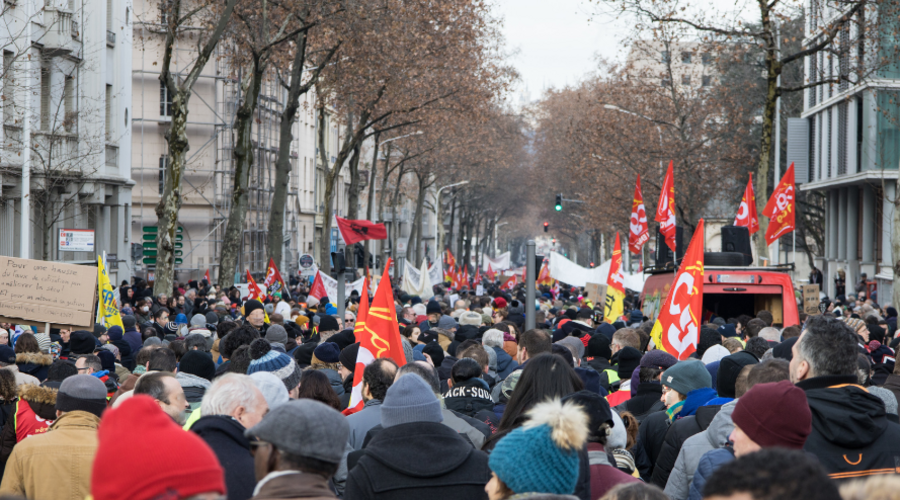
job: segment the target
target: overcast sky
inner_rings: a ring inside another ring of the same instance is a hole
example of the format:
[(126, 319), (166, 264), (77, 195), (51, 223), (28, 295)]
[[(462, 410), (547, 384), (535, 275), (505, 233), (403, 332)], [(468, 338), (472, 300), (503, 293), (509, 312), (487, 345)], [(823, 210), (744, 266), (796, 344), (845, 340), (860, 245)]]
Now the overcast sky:
[[(504, 25), (503, 29), (508, 49), (518, 51), (510, 60), (520, 73), (519, 89), (523, 91), (527, 85), (531, 100), (539, 98), (544, 88), (560, 87), (577, 82), (584, 75), (595, 70), (597, 66), (597, 53), (609, 60), (623, 55), (621, 42), (627, 34), (627, 27), (617, 26), (617, 23), (596, 16), (591, 20), (593, 5), (584, 0), (494, 0), (495, 14), (503, 19)], [(511, 96), (516, 101), (518, 94)]]

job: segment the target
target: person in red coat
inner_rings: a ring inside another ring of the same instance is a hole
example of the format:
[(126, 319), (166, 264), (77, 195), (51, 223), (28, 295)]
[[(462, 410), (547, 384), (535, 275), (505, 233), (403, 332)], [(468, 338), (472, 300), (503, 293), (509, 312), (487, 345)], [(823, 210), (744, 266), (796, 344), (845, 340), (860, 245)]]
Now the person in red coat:
[(615, 461), (606, 450), (606, 446), (609, 433), (614, 424), (610, 406), (606, 399), (596, 393), (582, 390), (564, 398), (564, 401), (573, 401), (582, 407), (589, 418), (589, 431), (587, 447), (587, 456), (589, 463), (591, 491), (591, 499), (598, 499), (602, 497), (611, 489), (619, 484), (640, 482), (640, 480), (618, 469)]

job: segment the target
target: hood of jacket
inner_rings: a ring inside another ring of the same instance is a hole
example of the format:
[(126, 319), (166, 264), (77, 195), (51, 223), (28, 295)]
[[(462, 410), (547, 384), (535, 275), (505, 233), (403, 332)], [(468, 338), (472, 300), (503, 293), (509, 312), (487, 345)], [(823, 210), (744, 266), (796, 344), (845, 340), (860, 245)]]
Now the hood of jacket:
[(728, 443), (728, 439), (734, 428), (734, 424), (732, 420), (731, 415), (737, 403), (737, 399), (733, 401), (723, 405), (713, 418), (707, 429), (707, 437), (711, 445), (714, 449), (723, 447)]
[(27, 352), (29, 353), (22, 353), (16, 354), (16, 364), (25, 364), (38, 365), (39, 367), (52, 365), (53, 361), (52, 357), (48, 354)]
[(55, 407), (57, 398), (58, 390), (48, 387), (41, 386), (33, 384), (23, 384), (18, 387), (18, 396), (20, 400), (26, 401), (34, 412), (43, 419), (52, 421), (56, 419), (56, 412)]
[(413, 422), (393, 426), (378, 432), (366, 448), (365, 456), (370, 457), (386, 468), (411, 477), (424, 478), (440, 477), (453, 471), (465, 462), (474, 451), (473, 447), (459, 436), (456, 432), (442, 423), (432, 422)]
[(856, 385), (848, 385), (836, 387), (806, 389), (802, 383), (797, 385), (805, 389), (812, 417), (812, 428), (817, 431), (828, 441), (845, 448), (857, 448), (868, 446), (881, 437), (888, 425), (884, 403), (880, 399)]
[(51, 431), (62, 428), (78, 428), (76, 427), (88, 428), (96, 430), (99, 426), (100, 421), (99, 417), (89, 412), (77, 410), (67, 412), (62, 415), (51, 425), (50, 429)]
[(460, 325), (455, 333), (455, 339), (461, 342), (466, 340), (479, 338), (481, 334), (479, 327), (472, 325)]
[(182, 388), (197, 387), (201, 387), (207, 390), (210, 386), (211, 382), (204, 378), (191, 374), (182, 372), (178, 372), (176, 375), (176, 379), (180, 384)]
[(480, 378), (474, 378), (469, 380), (456, 384), (447, 391), (443, 396), (446, 407), (469, 416), (473, 416), (478, 412), (484, 410), (493, 410), (494, 405), (488, 383)]
[(208, 442), (210, 437), (214, 435), (227, 438), (233, 441), (238, 445), (249, 449), (249, 439), (244, 436), (245, 428), (232, 417), (225, 415), (212, 415), (208, 416), (204, 415), (193, 424), (190, 430), (198, 435)]

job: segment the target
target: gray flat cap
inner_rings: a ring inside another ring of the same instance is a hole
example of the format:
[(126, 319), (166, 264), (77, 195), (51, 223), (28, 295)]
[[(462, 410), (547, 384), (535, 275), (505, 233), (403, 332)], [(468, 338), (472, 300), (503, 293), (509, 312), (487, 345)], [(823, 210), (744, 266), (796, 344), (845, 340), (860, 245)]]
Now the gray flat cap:
[(320, 402), (309, 399), (300, 399), (281, 404), (269, 412), (259, 424), (245, 431), (245, 436), (257, 438), (270, 443), (279, 449), (291, 454), (315, 459), (334, 464), (340, 463), (349, 435), (349, 426), (344, 416), (332, 408)]

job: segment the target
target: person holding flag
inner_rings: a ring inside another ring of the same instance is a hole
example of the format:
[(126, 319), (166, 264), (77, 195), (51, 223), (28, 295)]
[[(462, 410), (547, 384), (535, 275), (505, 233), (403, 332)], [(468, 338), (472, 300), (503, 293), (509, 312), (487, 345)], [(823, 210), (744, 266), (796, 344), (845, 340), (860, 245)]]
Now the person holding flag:
[(704, 262), (703, 234), (704, 220), (700, 219), (677, 273), (675, 282), (668, 293), (651, 332), (651, 337), (656, 347), (674, 356), (679, 360), (685, 360), (696, 351), (702, 317)]
[(249, 325), (259, 330), (261, 334), (264, 334), (268, 328), (270, 321), (263, 304), (264, 295), (248, 270), (246, 273), (248, 285), (248, 295), (243, 307), (244, 323)]
[(617, 231), (609, 270), (609, 274), (607, 282), (607, 292), (604, 310), (604, 322), (613, 323), (619, 319), (624, 313), (624, 304), (625, 292), (622, 254), (619, 234)]
[(275, 264), (273, 259), (270, 258), (268, 265), (265, 279), (263, 283), (271, 294), (279, 293), (279, 296), (285, 300), (291, 300), (290, 292), (288, 287)]

